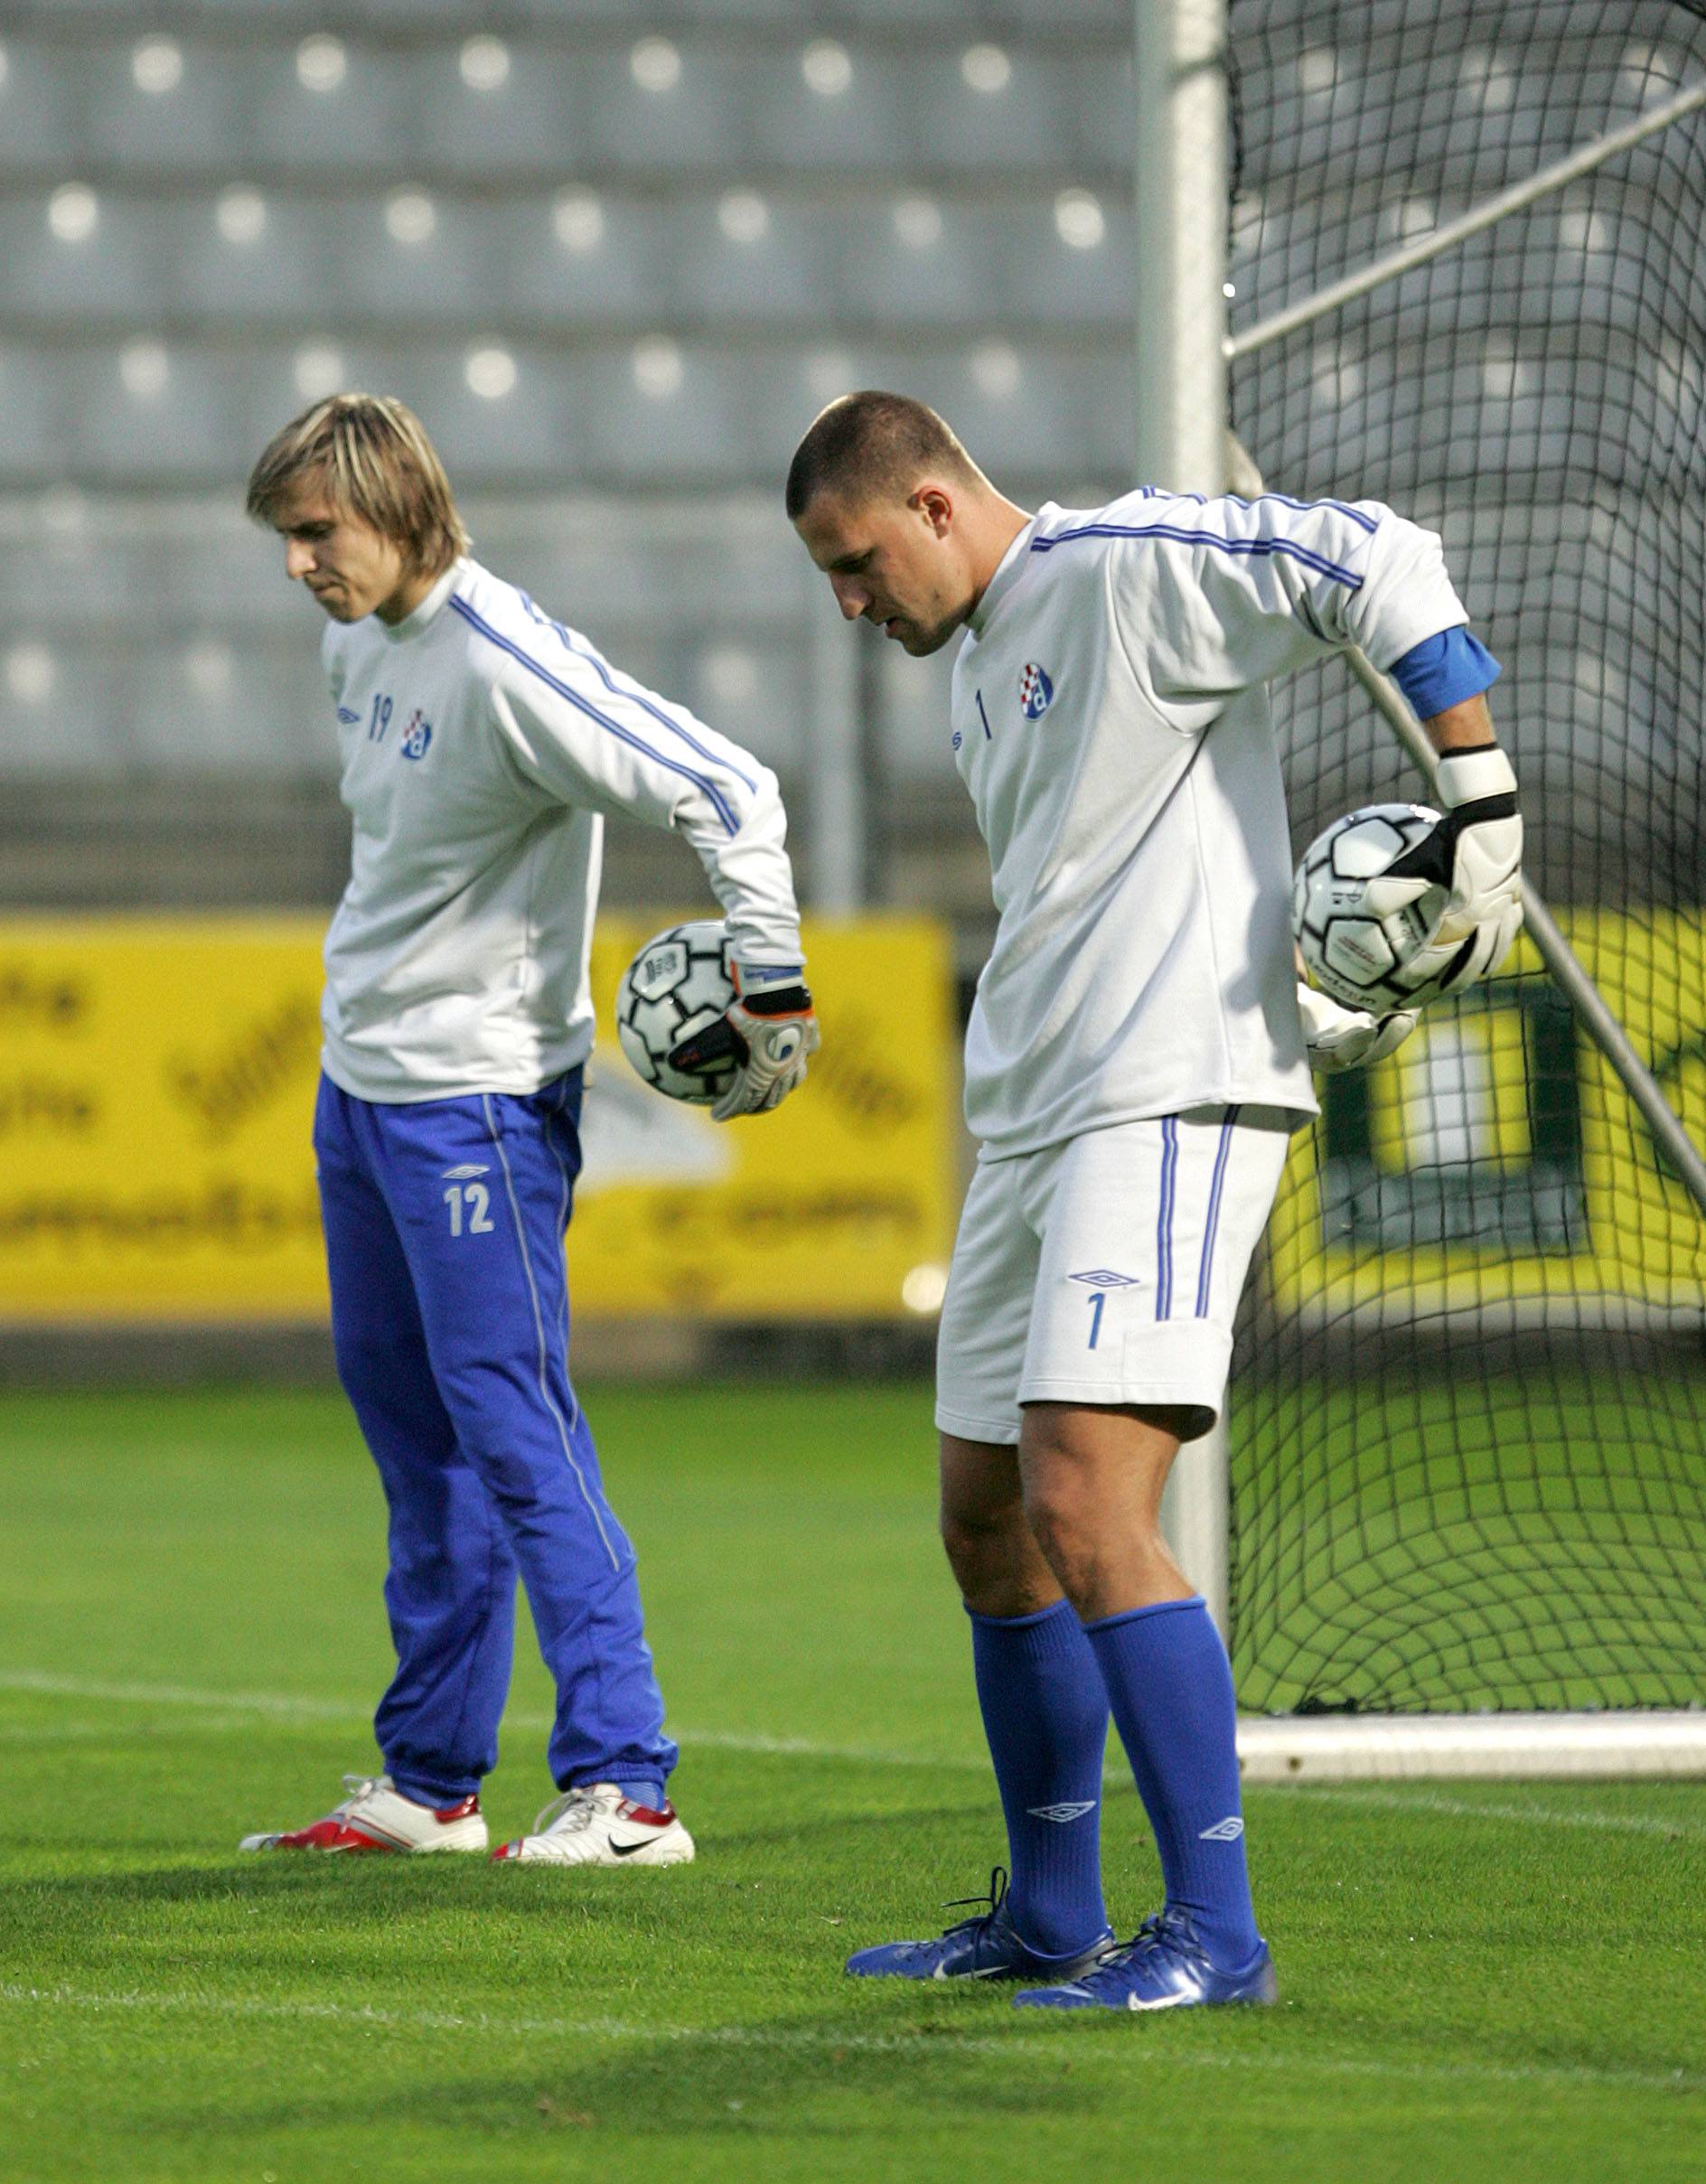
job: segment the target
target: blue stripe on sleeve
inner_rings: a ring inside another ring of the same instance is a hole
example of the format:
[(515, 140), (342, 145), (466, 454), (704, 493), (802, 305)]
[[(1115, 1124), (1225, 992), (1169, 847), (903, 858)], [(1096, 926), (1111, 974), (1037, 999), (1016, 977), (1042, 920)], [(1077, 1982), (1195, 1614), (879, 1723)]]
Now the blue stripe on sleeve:
[(1458, 626), (1427, 638), (1394, 663), (1389, 670), (1420, 719), (1427, 719), (1490, 688), (1502, 671), (1500, 664), (1466, 626)]
[[(572, 655), (594, 668), (608, 690), (635, 704), (700, 756), (715, 764), (718, 756), (708, 749), (690, 731), (660, 707), (633, 678), (618, 674), (590, 642), (540, 612), (527, 594), (519, 594), (530, 612), (559, 638)], [(750, 791), (756, 792), (756, 783), (725, 758), (721, 762)]]
[(1262, 558), (1278, 555), (1293, 559), (1354, 592), (1362, 587), (1363, 578), (1351, 570), (1331, 561), (1297, 539), (1280, 536), (1251, 539), (1232, 539), (1216, 533), (1167, 525), (1127, 526), (1097, 523), (1077, 527), (1050, 536), (1034, 539), (1029, 550), (1037, 553), (1048, 552), (1060, 544), (1092, 537), (1152, 539), (1205, 546), (1234, 557)]
[(695, 784), (707, 796), (730, 836), (739, 833), (739, 823), (725, 797), (711, 779), (662, 755), (639, 736), (596, 708), (587, 698), (555, 676), (511, 640), (485, 622), (464, 598), (453, 595), (448, 604), (481, 634), (534, 674), (556, 693), (621, 742), (661, 766)]

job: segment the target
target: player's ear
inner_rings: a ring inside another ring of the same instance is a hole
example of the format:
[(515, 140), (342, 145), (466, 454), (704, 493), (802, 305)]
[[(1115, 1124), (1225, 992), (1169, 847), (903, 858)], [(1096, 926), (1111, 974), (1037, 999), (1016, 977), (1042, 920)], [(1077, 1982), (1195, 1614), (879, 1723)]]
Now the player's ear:
[(953, 515), (953, 501), (951, 494), (940, 484), (927, 483), (920, 486), (909, 498), (907, 505), (925, 520), (938, 539), (945, 538), (951, 527)]

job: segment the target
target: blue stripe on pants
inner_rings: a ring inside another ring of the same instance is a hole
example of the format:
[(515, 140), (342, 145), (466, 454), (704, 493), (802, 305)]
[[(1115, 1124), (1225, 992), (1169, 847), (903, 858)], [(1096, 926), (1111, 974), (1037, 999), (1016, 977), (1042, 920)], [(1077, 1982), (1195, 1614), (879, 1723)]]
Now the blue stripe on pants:
[(473, 1789), (493, 1765), (511, 1662), (515, 1579), (520, 1573), (558, 1699), (548, 1758), (556, 1782), (661, 1783), (676, 1761), (644, 1634), (632, 1547), (605, 1500), (595, 1449), (568, 1378), (567, 1276), (561, 1240), (578, 1158), (579, 1072), (532, 1096), (493, 1095), (402, 1105), (361, 1101), (323, 1078), (314, 1124), (339, 1373), (380, 1471), (389, 1510), (390, 1567), (385, 1594), (398, 1667), (374, 1723), (389, 1772), (413, 1794), (450, 1802)]

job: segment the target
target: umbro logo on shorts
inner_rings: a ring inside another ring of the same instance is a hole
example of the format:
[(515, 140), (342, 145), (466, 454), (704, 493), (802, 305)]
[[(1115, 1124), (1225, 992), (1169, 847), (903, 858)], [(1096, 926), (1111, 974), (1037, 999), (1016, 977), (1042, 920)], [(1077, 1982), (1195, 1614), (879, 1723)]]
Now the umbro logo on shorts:
[(1239, 1815), (1231, 1815), (1199, 1832), (1198, 1840), (1230, 1842), (1238, 1840), (1244, 1832), (1244, 1823)]
[(1034, 1808), (1026, 1808), (1028, 1814), (1061, 1824), (1069, 1823), (1094, 1809), (1095, 1800), (1058, 1803)]
[(458, 1181), (483, 1176), (489, 1172), (488, 1165), (470, 1162), (456, 1165), (442, 1172), (442, 1179)]
[(1071, 1280), (1099, 1289), (1106, 1289), (1127, 1286), (1136, 1286), (1137, 1279), (1109, 1269), (1099, 1269), (1073, 1273), (1068, 1277)]

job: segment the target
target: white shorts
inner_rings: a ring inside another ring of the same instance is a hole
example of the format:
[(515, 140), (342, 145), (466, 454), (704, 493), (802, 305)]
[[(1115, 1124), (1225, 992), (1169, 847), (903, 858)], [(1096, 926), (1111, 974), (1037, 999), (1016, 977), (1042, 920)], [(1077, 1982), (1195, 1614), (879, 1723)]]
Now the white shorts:
[(1022, 1404), (1036, 1401), (1192, 1407), (1205, 1414), (1196, 1432), (1206, 1432), (1222, 1407), (1230, 1360), (1233, 1318), (1253, 1251), (1268, 1219), (1284, 1164), (1292, 1118), (1279, 1110), (1218, 1106), (1108, 1127), (1039, 1152), (979, 1164), (963, 1208), (939, 1329), (937, 1425), (962, 1439), (1011, 1444), (1019, 1440)]

